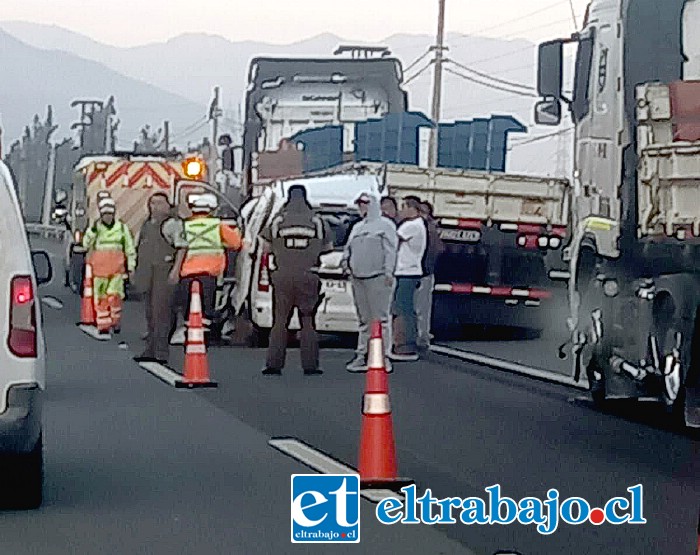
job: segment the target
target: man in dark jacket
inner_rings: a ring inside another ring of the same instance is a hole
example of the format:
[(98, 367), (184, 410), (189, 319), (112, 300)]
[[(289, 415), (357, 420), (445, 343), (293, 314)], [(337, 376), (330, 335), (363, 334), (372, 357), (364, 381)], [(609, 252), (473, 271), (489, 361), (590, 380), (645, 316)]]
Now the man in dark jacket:
[(272, 259), (270, 265), (271, 271), (273, 321), (264, 375), (280, 375), (285, 364), (288, 324), (294, 308), (298, 309), (301, 328), (300, 339), (302, 369), (306, 375), (320, 374), (318, 339), (314, 321), (320, 293), (320, 279), (312, 270), (318, 266), (321, 255), (334, 249), (328, 228), (322, 218), (314, 213), (306, 198), (306, 189), (300, 185), (293, 185), (288, 192), (288, 202), (260, 236), (267, 243)]
[(172, 301), (175, 287), (168, 283), (168, 276), (173, 264), (175, 251), (172, 240), (167, 239), (163, 232), (163, 228), (171, 213), (172, 208), (166, 195), (162, 193), (155, 193), (148, 201), (149, 218), (142, 227), (137, 248), (137, 257), (138, 263), (135, 275), (136, 288), (145, 294), (145, 308), (147, 324), (146, 347), (142, 355), (134, 358), (138, 362), (157, 361), (163, 363), (167, 362), (169, 351), (168, 339), (174, 324), (174, 314), (172, 308)]
[(438, 231), (437, 223), (433, 217), (433, 206), (428, 202), (421, 202), (421, 215), (425, 222), (427, 231), (427, 246), (423, 259), (423, 275), (415, 295), (415, 301), (417, 324), (417, 347), (421, 350), (429, 349), (431, 338), (432, 301), (435, 282), (435, 267), (438, 258), (445, 248)]

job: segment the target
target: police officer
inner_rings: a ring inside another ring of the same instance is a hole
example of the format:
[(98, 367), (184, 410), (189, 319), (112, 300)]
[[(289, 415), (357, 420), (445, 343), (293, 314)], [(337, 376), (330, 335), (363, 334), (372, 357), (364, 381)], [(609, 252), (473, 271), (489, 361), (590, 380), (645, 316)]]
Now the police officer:
[(145, 293), (145, 303), (147, 326), (146, 347), (142, 355), (134, 358), (138, 362), (153, 361), (167, 363), (169, 352), (168, 338), (174, 325), (172, 302), (175, 287), (169, 283), (168, 277), (174, 262), (175, 249), (171, 231), (168, 237), (168, 224), (177, 226), (177, 221), (170, 219), (172, 208), (166, 194), (159, 192), (151, 196), (148, 203), (149, 218), (142, 227), (137, 248), (137, 267), (135, 275), (135, 282), (138, 290)]
[(314, 213), (306, 198), (306, 189), (299, 184), (289, 188), (287, 204), (260, 236), (267, 244), (272, 257), (271, 268), (273, 321), (264, 375), (280, 375), (285, 364), (288, 324), (294, 308), (298, 309), (301, 327), (301, 362), (305, 375), (323, 374), (319, 367), (319, 356), (318, 339), (314, 324), (314, 319), (320, 295), (320, 278), (311, 270), (318, 266), (320, 255), (333, 249), (330, 233), (322, 218)]

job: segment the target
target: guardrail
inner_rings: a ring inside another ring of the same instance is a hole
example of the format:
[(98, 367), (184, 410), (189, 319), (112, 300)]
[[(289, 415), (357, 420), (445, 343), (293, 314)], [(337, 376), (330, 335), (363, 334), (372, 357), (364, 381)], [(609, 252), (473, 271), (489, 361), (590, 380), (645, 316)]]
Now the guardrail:
[(55, 238), (59, 240), (63, 240), (63, 236), (66, 231), (66, 228), (62, 226), (52, 225), (47, 225), (32, 223), (27, 223), (25, 226), (28, 234), (37, 235), (48, 238)]

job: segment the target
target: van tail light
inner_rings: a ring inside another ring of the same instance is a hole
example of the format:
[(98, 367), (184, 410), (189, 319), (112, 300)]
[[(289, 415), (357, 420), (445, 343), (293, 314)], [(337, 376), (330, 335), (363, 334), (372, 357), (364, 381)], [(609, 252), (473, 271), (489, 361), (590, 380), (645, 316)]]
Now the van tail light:
[(259, 292), (269, 292), (270, 288), (269, 273), (269, 253), (261, 253), (257, 288)]
[(17, 276), (12, 279), (10, 291), (10, 328), (8, 340), (9, 349), (15, 356), (23, 358), (36, 358), (37, 352), (36, 313), (34, 287), (30, 276)]

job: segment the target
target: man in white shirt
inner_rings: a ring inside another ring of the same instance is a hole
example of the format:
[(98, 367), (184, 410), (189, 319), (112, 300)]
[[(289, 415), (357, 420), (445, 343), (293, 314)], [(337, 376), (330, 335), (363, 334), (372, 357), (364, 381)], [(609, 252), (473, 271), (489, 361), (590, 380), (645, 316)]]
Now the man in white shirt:
[(427, 229), (420, 212), (421, 202), (417, 197), (410, 196), (403, 198), (402, 211), (403, 219), (397, 230), (399, 242), (395, 275), (397, 281), (394, 298), (394, 311), (398, 319), (403, 325), (403, 332), (400, 343), (395, 345), (391, 358), (397, 361), (416, 361), (419, 357), (416, 343), (417, 325), (414, 298), (424, 272), (422, 263), (427, 245)]

